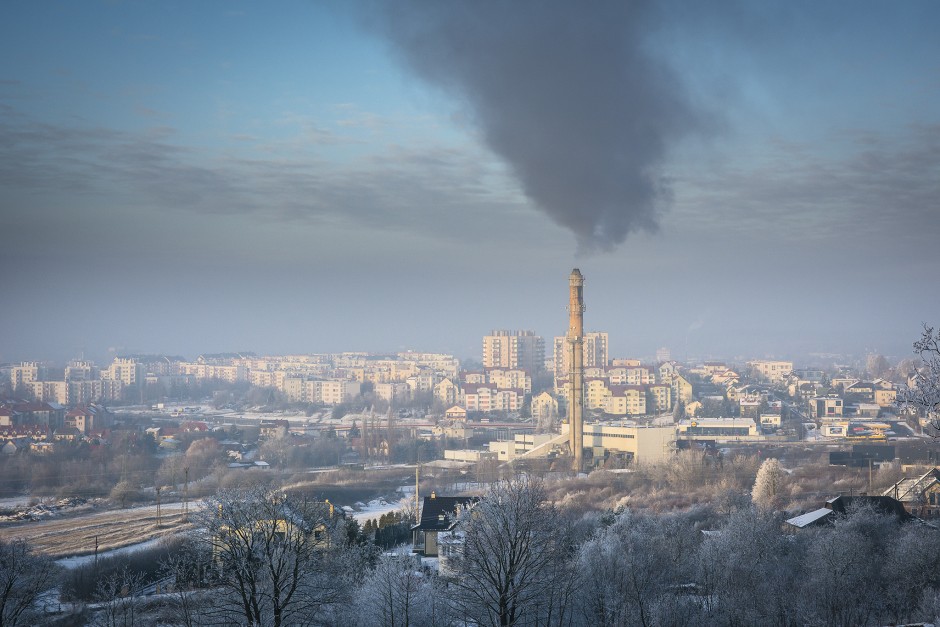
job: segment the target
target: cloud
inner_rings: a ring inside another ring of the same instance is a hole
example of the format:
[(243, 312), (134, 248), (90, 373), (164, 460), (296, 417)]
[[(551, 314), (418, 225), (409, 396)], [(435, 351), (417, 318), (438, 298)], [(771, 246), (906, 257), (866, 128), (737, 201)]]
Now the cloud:
[(762, 236), (798, 240), (843, 240), (839, 248), (850, 245), (851, 240), (868, 243), (888, 240), (909, 242), (934, 236), (940, 228), (937, 200), (940, 196), (940, 125), (917, 124), (893, 135), (862, 130), (834, 132), (812, 144), (778, 140), (768, 145), (762, 159), (728, 159), (706, 171), (690, 168), (677, 182), (677, 208), (672, 220), (676, 226), (702, 232), (717, 228), (744, 237)]
[[(337, 225), (456, 240), (488, 237), (489, 226), (497, 216), (516, 229), (529, 228), (531, 213), (512, 182), (491, 158), (474, 147), (437, 145), (387, 146), (334, 162), (317, 156), (308, 143), (311, 126), (299, 128), (297, 136), (283, 140), (254, 141), (252, 137), (231, 137), (233, 149), (217, 151), (180, 145), (178, 134), (169, 126), (135, 132), (98, 128), (76, 128), (40, 122), (9, 107), (1, 107), (0, 130), (0, 203), (9, 217), (39, 204), (49, 208), (50, 218), (72, 214), (79, 206), (104, 207), (128, 214), (147, 210), (175, 215), (184, 229), (189, 215), (218, 216), (242, 215), (260, 221), (288, 222), (309, 225)], [(110, 225), (114, 221), (96, 209), (97, 220)], [(33, 199), (24, 205), (15, 199), (24, 196)], [(344, 143), (341, 136), (335, 136), (337, 146)]]
[(506, 162), (525, 193), (551, 220), (573, 232), (583, 249), (611, 249), (634, 231), (658, 229), (658, 213), (669, 199), (668, 186), (659, 173), (672, 142), (703, 127), (706, 118), (690, 104), (674, 71), (648, 53), (646, 36), (656, 21), (650, 3), (604, 0), (584, 6), (562, 0), (462, 1), (409, 0), (404, 2), (368, 4), (365, 20), (387, 39), (404, 64), (424, 80), (460, 100), (488, 147)]

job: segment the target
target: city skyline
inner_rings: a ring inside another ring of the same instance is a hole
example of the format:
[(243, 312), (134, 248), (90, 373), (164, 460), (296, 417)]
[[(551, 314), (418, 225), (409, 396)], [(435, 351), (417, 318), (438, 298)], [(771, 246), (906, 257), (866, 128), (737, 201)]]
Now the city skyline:
[(529, 329), (546, 339), (565, 334), (566, 275), (576, 265), (585, 275), (585, 331), (609, 331), (611, 356), (649, 355), (667, 345), (675, 358), (704, 355), (794, 358), (820, 352), (909, 356), (911, 343), (940, 307), (931, 279), (936, 273), (940, 186), (940, 8), (934, 3), (790, 3), (784, 8), (733, 3), (693, 9), (674, 3), (597, 3), (590, 12), (566, 3), (415, 3), (394, 4), (285, 3), (276, 10), (247, 3), (8, 3), (0, 31), (0, 272), (4, 296), (0, 328), (0, 361), (105, 357), (107, 348), (186, 355), (245, 349), (265, 354), (419, 350), (478, 357), (481, 337), (491, 329)]

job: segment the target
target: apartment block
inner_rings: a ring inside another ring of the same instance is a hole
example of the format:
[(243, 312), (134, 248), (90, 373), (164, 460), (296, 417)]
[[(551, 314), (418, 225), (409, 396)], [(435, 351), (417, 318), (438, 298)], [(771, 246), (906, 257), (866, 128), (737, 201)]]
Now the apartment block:
[[(607, 332), (589, 332), (584, 334), (583, 345), (583, 364), (586, 369), (594, 367), (606, 368), (609, 361), (609, 336)], [(565, 336), (556, 336), (553, 343), (554, 367), (555, 378), (566, 378), (571, 365)]]
[(522, 369), (533, 373), (539, 371), (544, 363), (545, 352), (544, 339), (530, 331), (495, 330), (483, 338), (483, 364), (485, 368)]
[(782, 382), (789, 376), (793, 369), (793, 363), (789, 361), (779, 361), (758, 360), (747, 362), (747, 366), (755, 376), (773, 383)]

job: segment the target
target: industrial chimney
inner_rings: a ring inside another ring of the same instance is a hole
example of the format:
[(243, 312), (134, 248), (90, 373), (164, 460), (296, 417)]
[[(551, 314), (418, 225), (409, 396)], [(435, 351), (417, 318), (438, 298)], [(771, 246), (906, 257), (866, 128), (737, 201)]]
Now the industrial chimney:
[(569, 326), (566, 339), (569, 360), (568, 391), (569, 446), (573, 459), (573, 469), (577, 472), (582, 471), (583, 455), (583, 406), (584, 382), (583, 359), (583, 314), (584, 310), (583, 293), (584, 278), (576, 267), (571, 273), (569, 279)]

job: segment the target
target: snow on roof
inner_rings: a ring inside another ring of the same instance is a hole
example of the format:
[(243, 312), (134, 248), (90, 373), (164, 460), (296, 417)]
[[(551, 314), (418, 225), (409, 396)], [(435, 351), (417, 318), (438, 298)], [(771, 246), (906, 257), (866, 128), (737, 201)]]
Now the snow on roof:
[(813, 524), (832, 514), (833, 510), (826, 508), (822, 508), (815, 510), (787, 520), (786, 523), (799, 528), (803, 528)]

